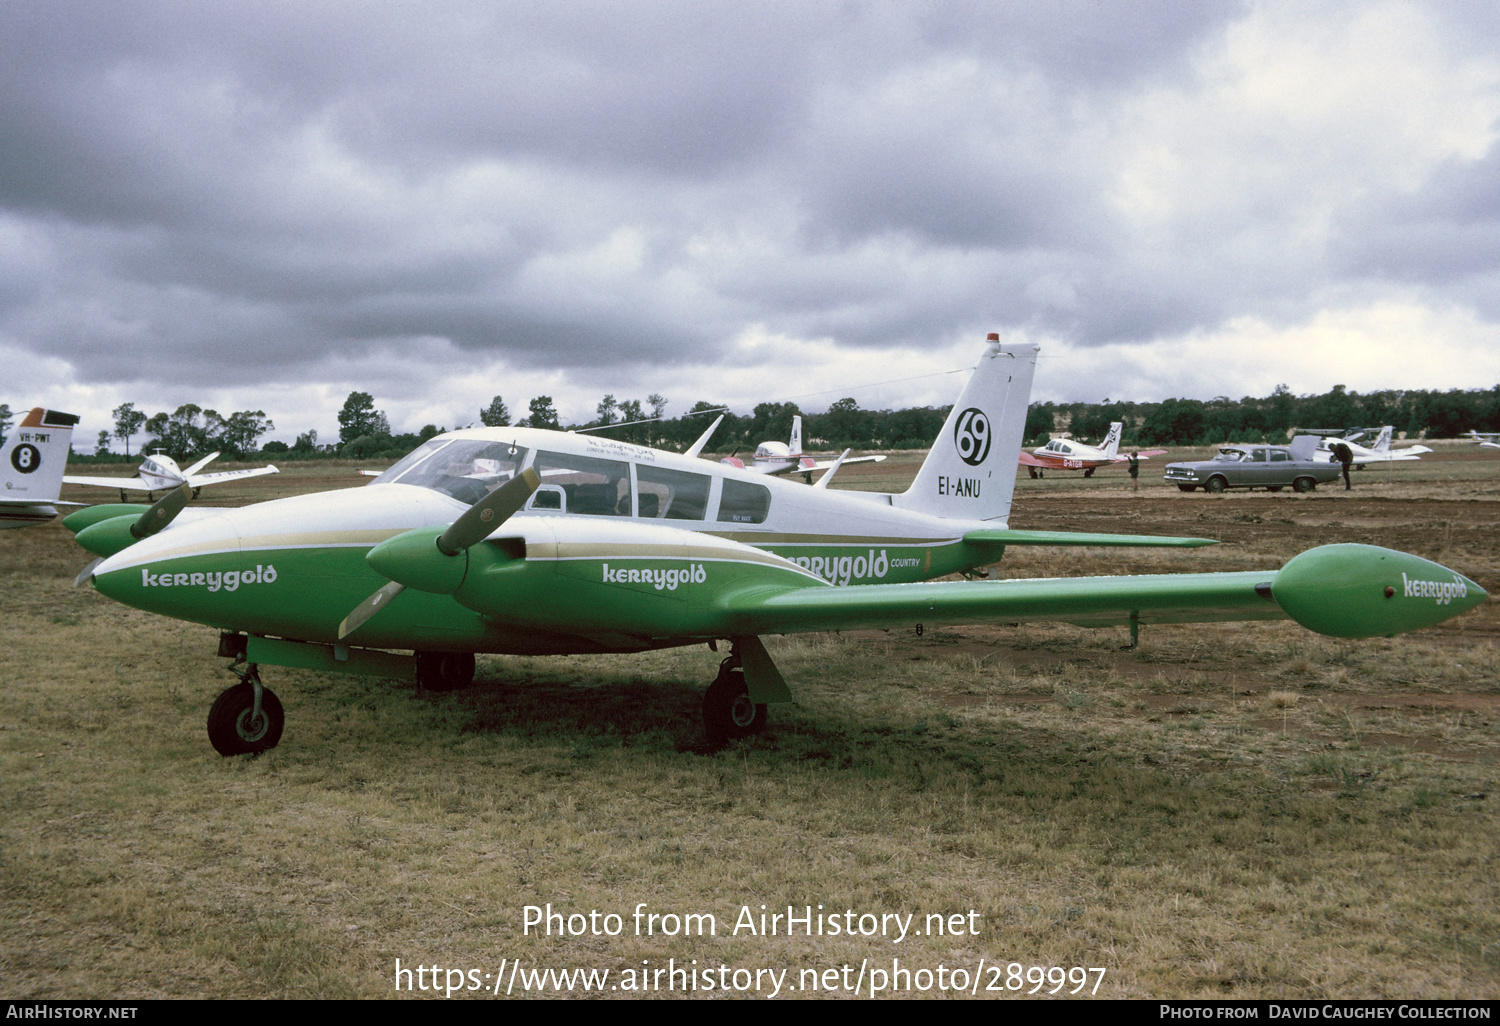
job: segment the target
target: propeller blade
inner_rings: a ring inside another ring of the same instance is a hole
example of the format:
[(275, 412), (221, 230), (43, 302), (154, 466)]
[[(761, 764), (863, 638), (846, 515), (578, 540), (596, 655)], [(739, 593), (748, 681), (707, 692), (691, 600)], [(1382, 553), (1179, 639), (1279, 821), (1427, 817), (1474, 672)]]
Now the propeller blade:
[(396, 582), (389, 582), (374, 593), (351, 612), (339, 625), (338, 636), (341, 640), (359, 628), (405, 589), (405, 586)]
[(527, 468), (521, 474), (495, 489), (463, 513), (437, 540), (437, 548), (446, 555), (454, 556), (485, 538), (522, 507), (542, 481), (534, 468)]
[(73, 588), (78, 588), (88, 581), (91, 577), (96, 567), (103, 562), (104, 557), (97, 557), (89, 563), (86, 566), (75, 578), (72, 585)]
[(171, 490), (159, 500), (154, 503), (130, 528), (131, 533), (139, 540), (155, 534), (172, 522), (185, 506), (191, 497), (191, 489), (186, 483)]

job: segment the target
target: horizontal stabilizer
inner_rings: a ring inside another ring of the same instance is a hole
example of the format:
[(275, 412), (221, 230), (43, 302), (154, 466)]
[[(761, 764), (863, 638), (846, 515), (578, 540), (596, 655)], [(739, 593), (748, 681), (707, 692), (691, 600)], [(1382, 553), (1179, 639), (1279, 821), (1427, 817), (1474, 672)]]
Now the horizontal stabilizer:
[(1189, 537), (1152, 536), (1097, 533), (1033, 531), (988, 528), (971, 531), (964, 535), (964, 541), (973, 544), (995, 544), (1025, 546), (1090, 546), (1113, 547), (1195, 547), (1218, 544), (1217, 540)]

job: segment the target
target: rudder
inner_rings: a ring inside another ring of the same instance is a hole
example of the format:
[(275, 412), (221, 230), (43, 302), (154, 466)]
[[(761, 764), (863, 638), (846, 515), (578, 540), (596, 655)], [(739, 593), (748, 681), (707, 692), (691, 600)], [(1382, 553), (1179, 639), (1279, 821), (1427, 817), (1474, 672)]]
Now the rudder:
[(954, 406), (909, 490), (891, 497), (894, 506), (941, 517), (1005, 522), (1009, 517), (1015, 484), (1017, 461), (1023, 439), (1033, 376), (1039, 347), (1032, 343), (1002, 346), (993, 334), (974, 372)]

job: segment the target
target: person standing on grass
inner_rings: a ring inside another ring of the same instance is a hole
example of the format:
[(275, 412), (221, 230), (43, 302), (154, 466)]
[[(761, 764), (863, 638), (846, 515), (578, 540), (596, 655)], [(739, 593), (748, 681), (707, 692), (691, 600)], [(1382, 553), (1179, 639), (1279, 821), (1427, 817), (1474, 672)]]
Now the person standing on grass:
[(1132, 492), (1138, 492), (1139, 458), (1138, 450), (1132, 450), (1129, 456), (1128, 472), (1132, 482)]
[(1341, 441), (1335, 443), (1329, 448), (1334, 459), (1342, 465), (1342, 475), (1345, 482), (1346, 491), (1351, 489), (1350, 478), (1350, 468), (1353, 458), (1352, 451), (1347, 444)]

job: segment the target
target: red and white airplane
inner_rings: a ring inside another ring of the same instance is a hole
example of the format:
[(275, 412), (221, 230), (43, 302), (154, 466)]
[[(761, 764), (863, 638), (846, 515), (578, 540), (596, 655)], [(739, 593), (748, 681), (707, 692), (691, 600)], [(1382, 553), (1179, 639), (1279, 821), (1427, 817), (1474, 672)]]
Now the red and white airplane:
[(821, 470), (832, 470), (838, 466), (862, 462), (881, 462), (888, 458), (884, 455), (872, 455), (853, 457), (844, 456), (837, 459), (819, 460), (803, 453), (801, 439), (802, 421), (800, 415), (794, 415), (790, 442), (769, 441), (763, 442), (757, 447), (752, 462), (748, 464), (734, 456), (723, 458), (720, 462), (757, 473), (772, 474), (802, 473), (809, 481), (812, 473)]
[[(1117, 453), (1123, 426), (1122, 422), (1113, 422), (1103, 443), (1097, 447), (1071, 440), (1055, 439), (1029, 453), (1021, 449), (1018, 462), (1028, 467), (1032, 477), (1039, 477), (1045, 469), (1064, 470), (1084, 470), (1084, 477), (1091, 477), (1098, 467), (1128, 462), (1130, 456)], [(1136, 454), (1142, 459), (1167, 453), (1166, 449), (1144, 449)]]

